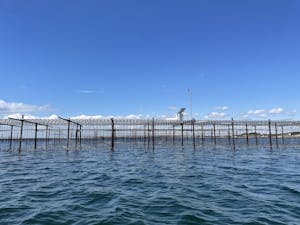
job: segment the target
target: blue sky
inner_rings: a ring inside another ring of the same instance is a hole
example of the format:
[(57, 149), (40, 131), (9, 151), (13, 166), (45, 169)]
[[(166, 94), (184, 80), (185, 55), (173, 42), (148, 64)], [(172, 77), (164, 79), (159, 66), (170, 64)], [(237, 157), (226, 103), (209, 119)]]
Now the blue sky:
[(250, 1), (196, 0), (183, 1), (165, 0), (103, 0), (91, 1), (1, 0), (0, 5), (0, 76), (1, 80), (0, 97), (0, 117), (16, 113), (23, 113), (41, 116), (55, 114), (64, 116), (89, 115), (119, 115), (140, 114), (153, 116), (172, 115), (181, 107), (190, 108), (188, 89), (192, 90), (194, 118), (228, 118), (232, 116), (236, 118), (300, 118), (300, 28), (300, 0), (254, 0)]

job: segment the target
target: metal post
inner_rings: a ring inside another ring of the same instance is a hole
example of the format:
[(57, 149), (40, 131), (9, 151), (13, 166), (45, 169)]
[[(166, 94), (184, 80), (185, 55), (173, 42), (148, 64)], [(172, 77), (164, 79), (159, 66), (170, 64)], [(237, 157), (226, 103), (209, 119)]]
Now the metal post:
[(37, 146), (37, 131), (38, 125), (39, 124), (35, 123), (35, 133), (34, 146), (35, 150)]
[(256, 125), (255, 127), (254, 125), (255, 133), (256, 145), (258, 145), (258, 137)]
[(201, 132), (202, 146), (204, 143), (204, 131), (203, 124), (201, 124)]
[(216, 144), (216, 131), (215, 124), (213, 124), (213, 131), (214, 141), (215, 146)]
[(281, 132), (282, 144), (284, 144), (284, 137), (283, 124), (281, 127)]
[(195, 133), (194, 120), (192, 122), (192, 128), (193, 142), (193, 146), (195, 149)]
[(155, 121), (153, 117), (152, 124), (152, 146), (154, 150), (155, 133)]
[(111, 150), (114, 150), (114, 146), (115, 132), (114, 124), (114, 120), (115, 119), (111, 118)]
[(12, 146), (13, 134), (13, 125), (9, 126), (11, 127), (10, 134), (10, 150)]
[(275, 123), (275, 130), (276, 144), (277, 149), (279, 145), (278, 144), (278, 136), (277, 123)]
[(269, 131), (269, 141), (270, 147), (272, 150), (272, 137), (271, 126), (271, 122), (269, 119), (268, 123)]
[(175, 142), (175, 126), (173, 124), (173, 145)]
[(79, 125), (79, 129), (80, 129), (79, 133), (79, 137), (80, 143), (81, 145), (82, 135), (82, 125)]
[(232, 117), (231, 121), (232, 133), (232, 139), (234, 150), (235, 148), (235, 138), (234, 125), (234, 121)]
[(228, 125), (228, 139), (229, 145), (231, 145), (231, 141), (230, 130), (230, 125)]
[(70, 132), (70, 121), (71, 123), (70, 119), (68, 122), (67, 133), (67, 150), (69, 148), (69, 144)]
[(19, 144), (19, 151), (21, 151), (22, 140), (23, 132), (24, 119), (24, 115), (23, 114), (21, 121), (20, 133)]
[(183, 147), (183, 137), (184, 139), (183, 130), (183, 125), (185, 124), (181, 123), (181, 143)]
[(248, 129), (248, 125), (246, 122), (246, 142), (248, 146), (249, 144), (249, 140)]
[(78, 133), (79, 129), (78, 128), (78, 124), (76, 124), (76, 127), (75, 140), (77, 144), (78, 137)]

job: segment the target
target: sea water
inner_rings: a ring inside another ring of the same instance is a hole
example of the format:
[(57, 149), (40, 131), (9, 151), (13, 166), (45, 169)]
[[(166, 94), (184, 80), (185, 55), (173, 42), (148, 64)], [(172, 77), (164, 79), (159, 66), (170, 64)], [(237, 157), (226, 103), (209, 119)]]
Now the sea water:
[(12, 149), (7, 142), (1, 144), (0, 157), (0, 224), (189, 224), (300, 224), (300, 148), (287, 145), (272, 148), (253, 145), (236, 147), (221, 145), (182, 146), (178, 144), (156, 144), (154, 149), (148, 142), (119, 141), (115, 143), (113, 151), (109, 142), (103, 144), (89, 141), (78, 146), (71, 145), (66, 149), (66, 143), (56, 143), (47, 147), (47, 143), (39, 143), (35, 150), (32, 143), (23, 143), (21, 151), (15, 142)]

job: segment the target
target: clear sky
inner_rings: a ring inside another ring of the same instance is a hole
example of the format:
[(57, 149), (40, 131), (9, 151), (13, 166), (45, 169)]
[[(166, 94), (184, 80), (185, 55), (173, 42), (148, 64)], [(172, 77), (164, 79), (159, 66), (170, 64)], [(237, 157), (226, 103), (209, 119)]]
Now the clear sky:
[(300, 118), (300, 0), (225, 0), (183, 0), (179, 1), (171, 0), (68, 0), (0, 0), (0, 117), (17, 112), (43, 116), (54, 114), (66, 116), (84, 115), (126, 115), (131, 114), (156, 115), (171, 115), (181, 107), (190, 108), (189, 87), (192, 91), (193, 112), (196, 118), (227, 118), (233, 116), (237, 118)]

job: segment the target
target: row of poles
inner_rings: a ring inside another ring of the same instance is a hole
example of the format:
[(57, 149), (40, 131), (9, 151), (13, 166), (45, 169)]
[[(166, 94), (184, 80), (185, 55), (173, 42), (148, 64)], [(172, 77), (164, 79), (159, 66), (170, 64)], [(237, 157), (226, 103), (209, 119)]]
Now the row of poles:
[[(34, 148), (37, 148), (38, 132), (38, 126), (44, 126), (46, 131), (45, 137), (46, 143), (49, 138), (49, 130), (50, 126), (47, 124), (40, 123), (33, 121), (28, 120), (23, 117), (21, 119), (9, 118), (11, 120), (17, 121), (20, 123), (18, 125), (4, 124), (0, 124), (10, 126), (10, 146), (12, 145), (13, 135), (13, 130), (15, 126), (20, 127), (19, 144), (19, 149), (21, 149), (22, 142), (23, 136), (23, 127), (25, 123), (33, 124), (35, 128), (34, 131)], [(192, 138), (193, 146), (196, 147), (196, 136), (195, 125), (201, 125), (201, 136), (202, 144), (204, 144), (205, 138), (204, 125), (206, 125), (202, 123), (198, 123), (194, 120), (189, 121), (179, 121), (173, 124), (172, 129), (173, 127), (173, 143), (175, 143), (175, 139), (176, 137), (175, 133), (176, 127), (180, 126), (181, 134), (181, 145), (184, 146), (184, 131), (188, 131), (192, 132)], [(82, 136), (82, 124), (67, 118), (59, 117), (59, 119), (65, 121), (67, 124), (67, 148), (69, 148), (70, 140), (70, 135), (71, 125), (76, 126), (75, 139), (77, 144), (78, 140), (81, 144)], [(152, 140), (152, 144), (154, 147), (155, 137), (155, 132), (156, 130), (154, 117), (151, 122), (144, 124), (144, 140), (146, 140), (146, 135), (148, 138), (148, 143)], [(227, 132), (228, 140), (229, 144), (236, 148), (236, 144), (235, 123), (233, 119), (232, 119), (230, 124), (227, 124)], [(112, 117), (111, 122), (111, 149), (114, 149), (115, 146), (116, 134), (117, 129), (116, 128), (115, 120)], [(268, 133), (269, 145), (271, 149), (273, 146), (272, 135), (272, 125), (270, 119), (268, 122)], [(217, 145), (216, 124), (212, 123), (211, 138)], [(245, 125), (245, 132), (246, 144), (249, 145), (249, 128), (247, 122)], [(275, 132), (276, 144), (277, 148), (279, 144), (278, 137), (278, 127), (276, 121), (274, 124)], [(258, 144), (258, 135), (256, 125), (254, 125), (254, 133), (257, 146)], [(284, 145), (284, 139), (283, 126), (281, 126), (281, 134), (282, 142)], [(184, 125), (191, 125), (191, 129), (184, 129)]]
[[(37, 148), (38, 132), (38, 126), (44, 126), (46, 131), (45, 136), (46, 143), (48, 142), (49, 138), (49, 125), (32, 121), (23, 118), (25, 117), (23, 115), (21, 119), (11, 118), (7, 118), (10, 120), (17, 121), (21, 123), (19, 125), (5, 124), (0, 124), (1, 125), (11, 126), (10, 127), (10, 139), (9, 137), (10, 143), (10, 149), (12, 146), (13, 137), (13, 133), (14, 127), (20, 127), (19, 142), (19, 151), (21, 150), (22, 146), (23, 137), (23, 133), (24, 123), (26, 123), (33, 124), (35, 128), (34, 131), (34, 146), (35, 150)], [(75, 125), (76, 127), (76, 132), (75, 136), (76, 144), (78, 140), (81, 144), (82, 130), (82, 125), (72, 120), (61, 117), (58, 118), (60, 119), (67, 122), (67, 149), (69, 148), (70, 140), (70, 132), (71, 124)]]

